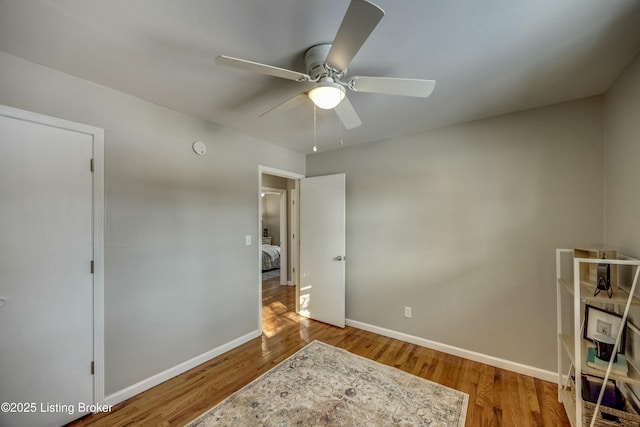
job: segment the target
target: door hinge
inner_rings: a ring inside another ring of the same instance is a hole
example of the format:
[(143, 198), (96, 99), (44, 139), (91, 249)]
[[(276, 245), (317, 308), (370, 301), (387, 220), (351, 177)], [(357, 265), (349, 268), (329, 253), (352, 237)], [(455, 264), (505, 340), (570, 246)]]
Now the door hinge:
[(295, 268), (292, 268), (292, 272), (295, 273)]
[(94, 158), (90, 159), (90, 168), (91, 172), (94, 172), (94, 159), (92, 159)]
[(91, 274), (94, 274), (94, 262), (92, 259), (91, 264)]
[(94, 361), (91, 361), (91, 375), (94, 375), (95, 370), (94, 367), (95, 369), (95, 365)]
[(295, 239), (295, 234), (292, 234), (292, 239)]

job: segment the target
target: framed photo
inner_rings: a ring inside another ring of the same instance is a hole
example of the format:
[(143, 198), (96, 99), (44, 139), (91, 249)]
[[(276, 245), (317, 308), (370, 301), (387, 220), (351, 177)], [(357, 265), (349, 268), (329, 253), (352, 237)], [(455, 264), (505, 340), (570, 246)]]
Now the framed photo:
[[(600, 391), (604, 383), (604, 379), (597, 377), (585, 375), (582, 375), (582, 392), (583, 400), (595, 403), (597, 402)], [(621, 410), (624, 406), (624, 400), (614, 380), (608, 380), (601, 404), (604, 406), (619, 409)]]
[(618, 353), (624, 354), (626, 339), (626, 327), (622, 323), (622, 315), (604, 310), (587, 304), (585, 307), (585, 316), (583, 338), (594, 343), (594, 336), (600, 334), (615, 340), (619, 331), (622, 329), (622, 336)]

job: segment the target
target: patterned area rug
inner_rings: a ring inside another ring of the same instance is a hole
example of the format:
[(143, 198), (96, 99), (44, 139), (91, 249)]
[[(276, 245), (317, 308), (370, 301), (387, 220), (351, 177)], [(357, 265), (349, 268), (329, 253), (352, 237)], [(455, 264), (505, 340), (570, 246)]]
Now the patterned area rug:
[(188, 427), (233, 426), (376, 426), (399, 425), (403, 426), (464, 427), (468, 400), (467, 394), (435, 383), (320, 342), (314, 341), (295, 354), (237, 392), (188, 425)]

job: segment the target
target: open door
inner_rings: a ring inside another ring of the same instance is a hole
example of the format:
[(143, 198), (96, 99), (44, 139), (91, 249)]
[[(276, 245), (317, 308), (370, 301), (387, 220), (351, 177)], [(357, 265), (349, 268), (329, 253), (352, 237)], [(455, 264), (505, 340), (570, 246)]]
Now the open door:
[(300, 262), (299, 315), (341, 327), (345, 327), (345, 188), (346, 178), (345, 173), (300, 179)]

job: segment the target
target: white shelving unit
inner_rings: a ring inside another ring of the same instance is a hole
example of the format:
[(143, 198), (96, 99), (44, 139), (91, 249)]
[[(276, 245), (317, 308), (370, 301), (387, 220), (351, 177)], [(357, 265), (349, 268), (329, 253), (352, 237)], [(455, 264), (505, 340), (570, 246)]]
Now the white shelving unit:
[[(590, 304), (609, 304), (624, 307), (622, 324), (626, 323), (630, 305), (640, 305), (640, 300), (634, 296), (640, 268), (635, 268), (634, 278), (630, 290), (626, 291), (619, 286), (614, 295), (610, 299), (605, 291), (594, 296), (596, 286), (589, 281), (581, 279), (580, 268), (582, 264), (595, 264), (604, 263), (613, 265), (640, 266), (640, 260), (633, 259), (619, 255), (617, 259), (579, 258), (573, 258), (573, 280), (564, 278), (562, 268), (562, 254), (574, 253), (574, 249), (556, 249), (557, 310), (558, 348), (558, 400), (563, 403), (572, 427), (578, 427), (583, 414), (581, 374), (587, 374), (602, 377), (603, 371), (592, 368), (586, 365), (587, 348), (594, 345), (582, 338), (582, 326), (581, 305), (585, 303)], [(573, 334), (563, 334), (562, 317), (563, 294), (567, 294), (573, 297)], [(609, 362), (609, 368), (604, 376), (604, 385), (610, 378), (622, 383), (640, 385), (640, 372), (630, 363), (628, 376), (617, 375), (610, 372), (613, 363)], [(563, 353), (567, 354), (575, 374), (575, 400), (570, 390), (563, 386)], [(616, 339), (616, 349), (620, 346), (621, 338), (624, 328), (621, 329)], [(594, 414), (598, 414), (602, 397), (601, 392)], [(591, 420), (591, 427), (596, 420)]]

